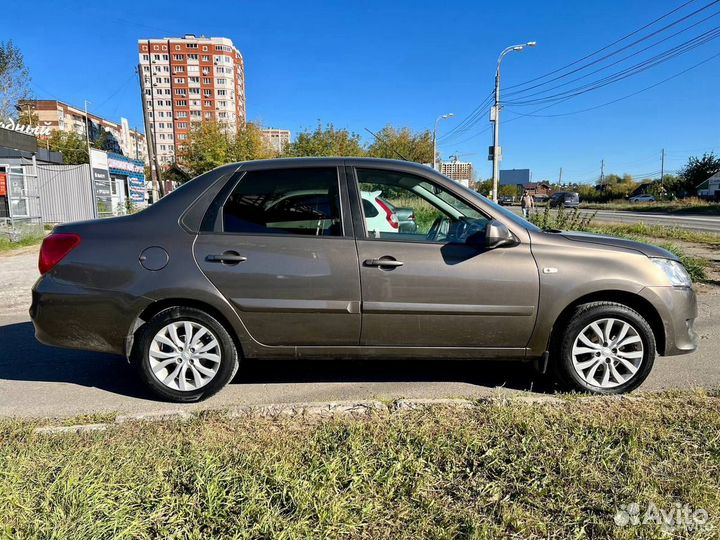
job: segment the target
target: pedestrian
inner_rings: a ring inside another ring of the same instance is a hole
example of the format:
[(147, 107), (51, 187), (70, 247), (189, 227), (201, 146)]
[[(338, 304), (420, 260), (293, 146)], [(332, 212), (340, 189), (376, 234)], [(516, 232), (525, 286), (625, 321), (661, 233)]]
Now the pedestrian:
[(529, 216), (529, 212), (530, 208), (534, 207), (534, 201), (532, 197), (527, 190), (525, 190), (521, 199), (521, 205), (523, 216), (526, 220)]

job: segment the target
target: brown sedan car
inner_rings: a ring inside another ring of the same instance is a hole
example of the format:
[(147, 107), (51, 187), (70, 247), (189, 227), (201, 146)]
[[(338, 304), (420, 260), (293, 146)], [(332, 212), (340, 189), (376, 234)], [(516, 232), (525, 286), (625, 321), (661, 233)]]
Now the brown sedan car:
[[(221, 167), (192, 180), (146, 210), (132, 216), (60, 225), (43, 243), (40, 256), (41, 277), (34, 286), (31, 314), (39, 341), (52, 345), (127, 355), (144, 381), (162, 398), (180, 401), (200, 400), (218, 391), (230, 380), (244, 358), (427, 358), (532, 360), (550, 368), (567, 388), (605, 394), (629, 391), (646, 379), (656, 356), (688, 353), (695, 349), (696, 300), (688, 274), (674, 255), (654, 246), (590, 234), (544, 231), (427, 167), (395, 160), (322, 158), (235, 163)], [(390, 204), (365, 216), (362, 193), (378, 193)], [(413, 210), (416, 226), (412, 230), (400, 229), (393, 207)]]

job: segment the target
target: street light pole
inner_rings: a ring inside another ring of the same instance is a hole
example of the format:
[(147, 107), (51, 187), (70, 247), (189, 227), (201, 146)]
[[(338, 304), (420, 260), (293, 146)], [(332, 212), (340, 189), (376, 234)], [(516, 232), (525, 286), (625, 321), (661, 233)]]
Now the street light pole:
[(454, 113), (446, 113), (448, 114), (441, 115), (436, 118), (433, 131), (433, 169), (438, 170), (437, 149), (437, 134), (438, 124), (440, 120), (450, 118), (454, 116)]
[(495, 81), (494, 102), (491, 119), (494, 125), (493, 146), (493, 152), (492, 156), (493, 164), (493, 181), (492, 200), (497, 201), (497, 197), (499, 177), (499, 168), (502, 157), (499, 142), (500, 110), (500, 91), (501, 69), (501, 63), (505, 55), (513, 51), (522, 51), (526, 47), (535, 47), (537, 42), (531, 41), (524, 44), (513, 45), (503, 50), (498, 58)]

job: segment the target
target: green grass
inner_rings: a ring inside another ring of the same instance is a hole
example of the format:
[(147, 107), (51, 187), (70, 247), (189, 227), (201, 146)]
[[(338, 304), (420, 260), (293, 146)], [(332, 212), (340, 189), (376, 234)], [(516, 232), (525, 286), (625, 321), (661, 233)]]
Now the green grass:
[(649, 225), (644, 223), (628, 224), (604, 224), (600, 225), (607, 234), (613, 234), (611, 233), (666, 239), (671, 239), (710, 245), (720, 245), (720, 234), (697, 231), (675, 227), (671, 227), (659, 225)]
[(656, 525), (617, 527), (612, 518), (621, 505), (637, 502), (643, 509), (651, 502), (659, 508), (673, 510), (675, 503), (706, 510), (712, 518), (706, 530), (677, 529), (676, 537), (717, 537), (720, 503), (720, 400), (697, 393), (677, 393), (633, 401), (603, 398), (573, 399), (562, 405), (484, 405), (475, 410), (437, 408), (358, 419), (310, 420), (301, 418), (267, 419), (256, 417), (228, 419), (214, 412), (186, 422), (123, 424), (104, 432), (49, 436), (33, 435), (31, 422), (0, 420), (0, 537), (9, 538), (462, 538), (671, 537)]
[(0, 252), (8, 252), (20, 248), (40, 244), (45, 235), (43, 234), (38, 234), (25, 237), (16, 242), (11, 242), (7, 235), (0, 235)]
[(625, 200), (619, 200), (606, 203), (598, 203), (586, 202), (580, 204), (581, 208), (586, 209), (623, 210), (642, 212), (688, 213), (691, 214), (720, 214), (720, 204), (706, 201), (692, 196), (691, 198), (679, 199), (672, 201), (658, 201), (654, 203), (631, 203)]

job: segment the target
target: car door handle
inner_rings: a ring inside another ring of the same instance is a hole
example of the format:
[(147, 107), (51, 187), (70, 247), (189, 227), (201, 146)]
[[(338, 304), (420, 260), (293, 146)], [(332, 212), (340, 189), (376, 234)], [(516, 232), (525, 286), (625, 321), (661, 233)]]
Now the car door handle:
[(382, 267), (391, 268), (399, 267), (404, 265), (404, 263), (391, 258), (378, 258), (376, 259), (368, 259), (363, 262), (365, 266), (377, 267), (384, 268)]
[(217, 262), (227, 264), (237, 264), (246, 261), (248, 257), (242, 256), (238, 253), (234, 251), (227, 251), (221, 254), (217, 254), (207, 255), (205, 259), (208, 262)]

